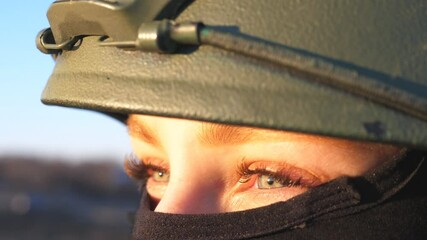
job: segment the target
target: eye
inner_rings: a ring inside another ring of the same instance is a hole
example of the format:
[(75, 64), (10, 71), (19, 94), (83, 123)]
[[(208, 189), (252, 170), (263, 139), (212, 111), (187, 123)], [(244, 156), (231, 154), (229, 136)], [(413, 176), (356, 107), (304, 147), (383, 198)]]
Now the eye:
[(259, 189), (263, 189), (280, 188), (285, 186), (282, 183), (272, 176), (263, 175), (259, 175), (257, 181), (257, 185)]
[(162, 169), (152, 169), (149, 174), (151, 177), (153, 181), (158, 182), (168, 182), (170, 177), (169, 173)]
[(269, 189), (278, 188), (289, 187), (298, 186), (299, 184), (290, 180), (286, 179), (282, 179), (269, 175), (258, 175), (257, 182), (257, 187), (260, 189)]
[(147, 163), (139, 159), (135, 155), (131, 155), (126, 158), (125, 165), (125, 170), (128, 175), (133, 178), (139, 180), (145, 180), (149, 179), (155, 182), (160, 183), (168, 183), (170, 175), (168, 170), (162, 164), (154, 165), (151, 161)]
[(254, 187), (264, 190), (265, 189), (288, 188), (311, 188), (321, 184), (321, 180), (316, 177), (305, 170), (281, 163), (265, 161), (257, 161), (250, 164), (243, 162), (239, 166), (238, 171), (240, 175), (239, 183)]

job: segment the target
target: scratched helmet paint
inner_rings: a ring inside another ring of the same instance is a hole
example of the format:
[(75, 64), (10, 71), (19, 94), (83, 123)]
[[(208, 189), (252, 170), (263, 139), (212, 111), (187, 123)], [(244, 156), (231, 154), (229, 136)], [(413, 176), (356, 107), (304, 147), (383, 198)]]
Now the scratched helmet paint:
[(241, 1), (219, 0), (188, 1), (182, 0), (90, 0), (61, 1), (53, 2), (48, 12), (51, 27), (37, 35), (37, 45), (43, 52), (56, 55), (56, 66), (43, 93), (42, 101), (47, 104), (97, 110), (123, 119), (130, 113), (148, 114), (295, 131), (354, 139), (402, 144), (422, 148), (427, 148), (427, 2), (423, 0), (404, 1), (396, 0), (348, 0), (302, 1), (249, 0)]

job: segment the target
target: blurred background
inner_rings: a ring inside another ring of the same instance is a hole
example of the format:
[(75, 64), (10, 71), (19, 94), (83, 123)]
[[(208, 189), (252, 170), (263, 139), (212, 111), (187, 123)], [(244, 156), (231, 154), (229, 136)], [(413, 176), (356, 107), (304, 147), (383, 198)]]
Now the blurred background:
[(49, 0), (32, 1), (28, 0), (17, 1), (5, 1), (0, 9), (0, 127), (0, 239), (127, 239), (131, 230), (132, 212), (136, 209), (138, 201), (138, 186), (125, 175), (123, 168), (123, 159), (130, 151), (126, 128), (120, 123), (103, 115), (87, 111), (45, 106), (40, 101), (40, 96), (54, 65), (52, 58), (39, 52), (34, 45), (37, 32), (49, 26), (46, 16), (47, 9), (53, 1)]

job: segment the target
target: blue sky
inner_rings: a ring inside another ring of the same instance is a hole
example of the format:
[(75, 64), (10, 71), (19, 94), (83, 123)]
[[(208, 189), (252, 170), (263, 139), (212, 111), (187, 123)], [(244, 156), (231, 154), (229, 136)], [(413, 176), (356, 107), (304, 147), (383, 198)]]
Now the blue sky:
[(16, 154), (38, 156), (47, 158), (62, 157), (73, 160), (77, 160), (83, 157), (93, 158), (97, 157), (121, 161), (130, 150), (126, 129), (123, 125), (110, 118), (94, 112), (59, 107), (45, 106), (40, 101), (40, 95), (53, 68), (54, 62), (50, 57), (39, 52), (35, 46), (35, 37), (40, 30), (49, 26), (46, 16), (46, 12), (49, 6), (54, 1), (44, 0), (23, 0), (19, 1), (5, 1), (0, 11), (0, 70), (0, 155), (17, 153)]

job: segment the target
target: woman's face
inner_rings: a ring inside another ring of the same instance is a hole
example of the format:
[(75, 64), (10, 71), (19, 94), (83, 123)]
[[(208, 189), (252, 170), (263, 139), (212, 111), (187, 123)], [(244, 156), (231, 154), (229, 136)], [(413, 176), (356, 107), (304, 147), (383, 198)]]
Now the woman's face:
[(128, 173), (133, 176), (148, 176), (146, 187), (151, 200), (153, 210), (166, 213), (190, 214), (215, 213), (238, 211), (264, 206), (289, 199), (321, 184), (341, 176), (357, 176), (382, 163), (397, 156), (401, 149), (394, 146), (360, 142), (281, 131), (277, 131), (254, 128), (215, 124), (203, 122), (141, 115), (131, 115), (128, 124), (133, 149), (140, 163), (127, 165)]

